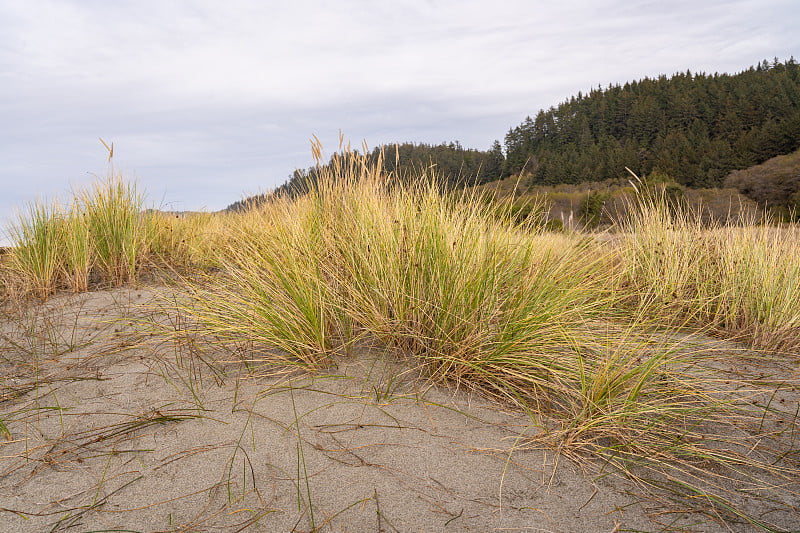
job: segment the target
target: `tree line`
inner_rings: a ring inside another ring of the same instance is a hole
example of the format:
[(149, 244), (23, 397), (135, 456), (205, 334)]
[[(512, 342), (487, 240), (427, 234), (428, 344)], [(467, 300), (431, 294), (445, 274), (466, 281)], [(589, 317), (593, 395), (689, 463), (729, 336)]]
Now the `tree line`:
[[(414, 143), (407, 142), (386, 147), (376, 147), (367, 154), (367, 163), (374, 163), (382, 156), (384, 169), (393, 175), (398, 182), (414, 179), (418, 179), (422, 175), (427, 175), (445, 187), (454, 187), (486, 183), (497, 179), (502, 175), (505, 158), (498, 141), (492, 150), (486, 151), (463, 147), (459, 141), (438, 144)], [(295, 170), (285, 183), (278, 187), (269, 194), (262, 194), (238, 201), (228, 206), (228, 211), (238, 211), (265, 201), (272, 195), (279, 196), (304, 194), (315, 184), (324, 168), (312, 167)], [(333, 164), (333, 157), (340, 158), (339, 164), (346, 165), (351, 154), (338, 153), (331, 156), (331, 160), (326, 166)]]
[(779, 154), (786, 154), (800, 147), (800, 69), (793, 58), (783, 63), (776, 58), (772, 63), (765, 61), (736, 75), (681, 73), (594, 89), (585, 95), (581, 93), (558, 105), (525, 120), (506, 134), (503, 176), (525, 172), (530, 174), (534, 184), (578, 183), (589, 180), (600, 181), (621, 176), (626, 166), (640, 175), (658, 172), (685, 186), (700, 188), (721, 186), (727, 173), (761, 163)]
[[(771, 158), (800, 148), (800, 67), (793, 57), (783, 63), (776, 58), (771, 62), (766, 60), (738, 74), (679, 73), (592, 89), (587, 95), (581, 92), (556, 106), (538, 112), (507, 132), (502, 145), (497, 139), (487, 151), (465, 148), (458, 141), (438, 144), (404, 143), (389, 148), (385, 153), (386, 169), (401, 177), (413, 176), (421, 170), (436, 174), (444, 185), (454, 186), (485, 183), (513, 175), (524, 175), (528, 185), (576, 184), (587, 181), (602, 181), (626, 175), (625, 166), (640, 175), (659, 174), (661, 178), (692, 188), (721, 187), (728, 173), (762, 163)], [(294, 171), (287, 182), (272, 192), (279, 195), (304, 193), (315, 182), (319, 168)], [(241, 209), (256, 197), (231, 204), (228, 209)], [(376, 147), (368, 156), (375, 160), (381, 149)]]

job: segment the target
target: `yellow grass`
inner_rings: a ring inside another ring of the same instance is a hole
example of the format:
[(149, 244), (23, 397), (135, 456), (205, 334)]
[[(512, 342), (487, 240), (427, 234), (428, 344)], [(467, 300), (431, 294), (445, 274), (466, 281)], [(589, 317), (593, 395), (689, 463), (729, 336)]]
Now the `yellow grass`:
[[(611, 241), (580, 233), (551, 232), (530, 217), (523, 220), (469, 192), (444, 192), (431, 175), (403, 181), (352, 152), (346, 152), (320, 171), (320, 181), (299, 197), (278, 197), (243, 213), (170, 215), (147, 210), (141, 192), (115, 175), (76, 195), (68, 210), (46, 204), (32, 204), (13, 227), (14, 250), (4, 267), (5, 290), (45, 298), (61, 288), (79, 292), (98, 284), (136, 283), (148, 269), (162, 265), (184, 273), (184, 293), (173, 304), (196, 325), (197, 343), (224, 354), (244, 345), (266, 354), (261, 364), (316, 372), (363, 340), (397, 349), (428, 379), (474, 389), (523, 409), (543, 432), (527, 444), (555, 446), (574, 457), (599, 456), (610, 467), (642, 480), (656, 479), (696, 491), (723, 490), (727, 480), (744, 478), (754, 484), (762, 474), (785, 480), (800, 473), (794, 450), (771, 455), (763, 444), (784, 438), (761, 432), (764, 416), (778, 416), (721, 387), (708, 350), (682, 342), (674, 330), (709, 332), (772, 350), (800, 347), (800, 235), (796, 226), (777, 228), (742, 219), (732, 227), (706, 227), (692, 213), (654, 198), (642, 199)], [(750, 442), (734, 442), (725, 431), (750, 430)]]

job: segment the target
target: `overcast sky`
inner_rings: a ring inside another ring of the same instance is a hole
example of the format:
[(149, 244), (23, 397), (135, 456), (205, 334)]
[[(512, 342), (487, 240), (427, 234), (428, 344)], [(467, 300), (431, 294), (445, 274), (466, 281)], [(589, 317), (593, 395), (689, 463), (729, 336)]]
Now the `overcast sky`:
[(356, 1), (318, 2), (288, 1), (66, 1), (0, 0), (0, 220), (9, 217), (17, 206), (41, 196), (51, 198), (87, 184), (104, 171), (107, 154), (98, 137), (115, 144), (115, 165), (147, 190), (152, 202), (174, 210), (221, 209), (245, 194), (268, 189), (284, 182), (293, 169), (312, 165), (308, 139), (319, 135), (328, 153), (336, 149), (339, 130), (356, 145), (365, 140), (370, 147), (397, 141), (436, 143), (459, 139), (465, 146), (485, 149), (528, 116), (591, 87), (681, 71), (738, 72), (764, 59), (800, 57), (800, 4), (797, 0), (585, 1)]

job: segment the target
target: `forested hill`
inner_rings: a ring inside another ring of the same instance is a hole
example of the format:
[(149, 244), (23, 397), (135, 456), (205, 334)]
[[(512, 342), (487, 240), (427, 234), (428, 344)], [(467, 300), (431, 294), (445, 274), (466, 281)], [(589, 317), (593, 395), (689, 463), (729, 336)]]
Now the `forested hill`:
[(505, 138), (505, 175), (528, 171), (534, 184), (576, 183), (588, 180), (598, 181), (620, 176), (625, 166), (642, 175), (657, 171), (686, 186), (697, 187), (719, 186), (731, 170), (745, 168), (800, 147), (800, 69), (793, 58), (782, 63), (777, 60), (762, 63), (736, 75), (684, 73), (595, 89), (584, 95), (580, 93), (559, 105), (539, 113), (508, 132)]
[[(397, 158), (393, 147), (386, 155), (387, 168), (408, 175), (410, 170), (433, 166), (438, 176), (449, 184), (482, 183), (521, 173), (527, 175), (526, 183), (546, 185), (599, 181), (626, 176), (625, 166), (640, 175), (661, 174), (660, 179), (673, 180), (688, 187), (718, 187), (731, 171), (746, 168), (800, 148), (800, 65), (792, 58), (782, 63), (777, 58), (771, 62), (765, 61), (738, 74), (694, 74), (689, 72), (598, 88), (577, 96), (526, 119), (507, 133), (502, 146), (498, 140), (486, 151), (465, 148), (456, 142), (437, 145), (406, 143), (397, 146)], [(316, 169), (298, 170), (272, 194), (301, 194), (315, 178)], [(263, 199), (264, 195), (232, 204), (228, 209), (236, 210)], [(378, 148), (370, 154), (377, 158)]]
[[(395, 172), (398, 176), (410, 178), (416, 175), (422, 170), (453, 187), (464, 184), (481, 184), (498, 179), (503, 173), (505, 159), (500, 144), (496, 141), (491, 150), (483, 151), (463, 147), (459, 141), (435, 145), (422, 143), (404, 143), (384, 148), (376, 147), (368, 155), (369, 160), (376, 161), (382, 149), (384, 153), (384, 167), (389, 172)], [(286, 182), (271, 193), (276, 195), (291, 194), (301, 194), (307, 191), (310, 184), (316, 182), (318, 169), (312, 167), (307, 170), (296, 170)], [(263, 194), (238, 201), (228, 206), (227, 210), (237, 211), (265, 200), (269, 196)]]

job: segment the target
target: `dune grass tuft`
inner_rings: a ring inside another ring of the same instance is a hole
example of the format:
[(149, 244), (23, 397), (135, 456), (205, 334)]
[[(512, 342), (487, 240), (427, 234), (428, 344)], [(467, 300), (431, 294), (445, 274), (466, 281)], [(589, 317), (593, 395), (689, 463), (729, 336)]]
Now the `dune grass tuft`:
[(9, 231), (12, 243), (3, 278), (7, 290), (21, 296), (32, 295), (43, 300), (58, 290), (66, 289), (76, 293), (86, 291), (92, 282), (117, 286), (127, 283), (136, 283), (142, 270), (155, 262), (172, 267), (194, 265), (209, 266), (214, 236), (211, 231), (213, 216), (201, 213), (175, 217), (145, 207), (145, 195), (133, 184), (127, 183), (122, 175), (109, 173), (105, 178), (75, 193), (66, 207), (56, 201), (31, 203), (19, 214)]
[(59, 244), (63, 248), (60, 252), (63, 261), (62, 273), (67, 286), (76, 294), (88, 290), (89, 284), (89, 279), (94, 262), (95, 254), (95, 246), (90, 228), (85, 219), (86, 215), (77, 201), (73, 201), (69, 211), (65, 213), (63, 224), (62, 237)]
[[(148, 219), (143, 214), (144, 198), (135, 185), (126, 183), (120, 175), (110, 175), (92, 188), (83, 190), (76, 195), (81, 205), (81, 215), (84, 219), (84, 224), (92, 240), (96, 266), (111, 283), (135, 282), (138, 270), (148, 251), (149, 244)], [(70, 235), (70, 239), (75, 239), (74, 235)]]
[(17, 220), (10, 225), (10, 233), (13, 249), (8, 266), (11, 270), (19, 275), (23, 291), (32, 293), (43, 300), (56, 289), (63, 266), (59, 252), (62, 248), (60, 243), (63, 236), (63, 216), (59, 204), (39, 202), (29, 204), (26, 210), (18, 213)]
[(748, 343), (754, 347), (775, 350), (792, 350), (800, 347), (800, 234), (796, 225), (781, 227), (744, 217), (727, 226), (704, 226), (699, 215), (679, 206), (670, 206), (658, 200), (644, 200), (639, 208), (631, 209), (632, 217), (622, 225), (618, 245), (625, 292), (638, 310), (657, 319), (664, 325), (689, 323), (694, 327)]

